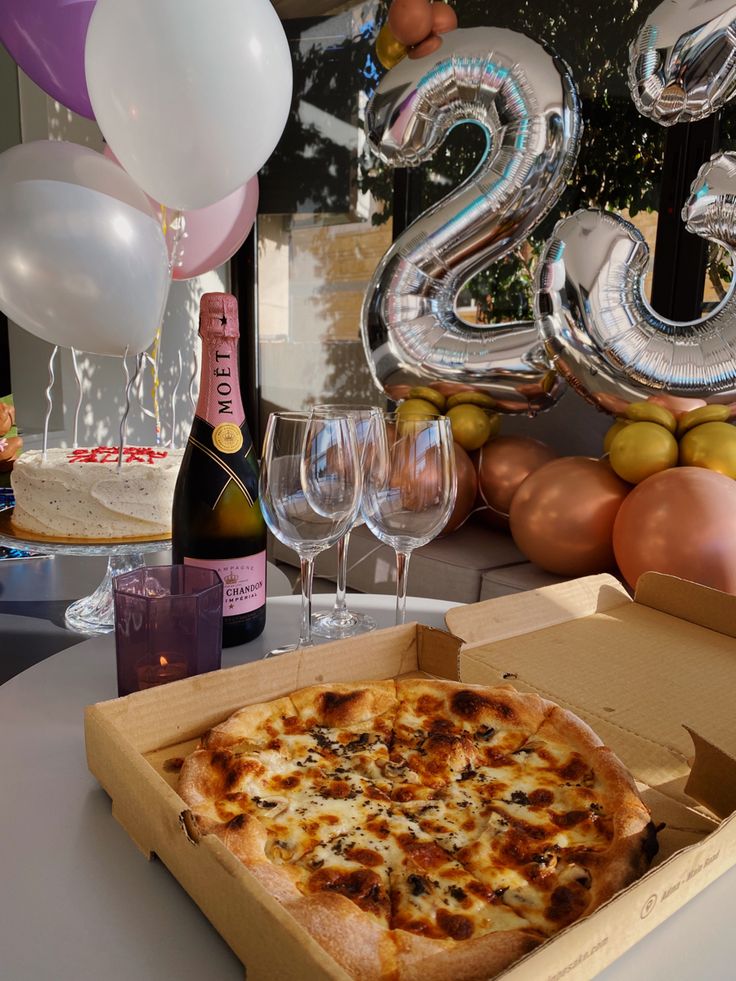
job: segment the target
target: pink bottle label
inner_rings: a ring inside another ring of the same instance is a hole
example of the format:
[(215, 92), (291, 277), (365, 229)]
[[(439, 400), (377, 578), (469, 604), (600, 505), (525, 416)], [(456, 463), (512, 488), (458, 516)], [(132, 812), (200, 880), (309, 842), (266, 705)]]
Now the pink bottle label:
[(185, 565), (191, 565), (216, 571), (223, 581), (223, 616), (234, 616), (247, 613), (260, 607), (265, 603), (266, 591), (266, 555), (265, 551), (241, 558), (218, 560), (208, 560), (184, 557), (183, 561)]

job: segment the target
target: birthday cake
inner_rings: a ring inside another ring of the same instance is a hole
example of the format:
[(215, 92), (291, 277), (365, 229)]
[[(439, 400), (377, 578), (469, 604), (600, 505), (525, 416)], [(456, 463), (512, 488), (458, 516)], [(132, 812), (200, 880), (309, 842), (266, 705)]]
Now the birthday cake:
[(74, 449), (48, 449), (45, 461), (41, 451), (25, 451), (16, 463), (11, 478), (16, 504), (12, 519), (16, 531), (53, 538), (122, 540), (133, 538), (170, 536), (172, 499), (183, 450), (130, 446), (123, 450), (122, 466), (118, 469), (118, 449), (113, 447)]

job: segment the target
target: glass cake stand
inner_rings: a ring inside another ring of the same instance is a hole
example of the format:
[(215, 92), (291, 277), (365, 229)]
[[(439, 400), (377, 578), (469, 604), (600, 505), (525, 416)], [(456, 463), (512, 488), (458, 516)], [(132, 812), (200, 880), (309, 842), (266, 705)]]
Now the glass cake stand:
[(112, 581), (115, 576), (139, 568), (145, 564), (144, 555), (170, 547), (171, 540), (158, 538), (130, 539), (125, 541), (68, 539), (51, 539), (44, 536), (18, 532), (13, 528), (11, 520), (13, 507), (0, 511), (0, 544), (54, 555), (59, 554), (78, 556), (107, 556), (108, 560), (105, 575), (97, 588), (89, 595), (71, 603), (65, 613), (65, 622), (71, 630), (88, 634), (102, 634), (111, 632), (114, 628), (114, 607)]

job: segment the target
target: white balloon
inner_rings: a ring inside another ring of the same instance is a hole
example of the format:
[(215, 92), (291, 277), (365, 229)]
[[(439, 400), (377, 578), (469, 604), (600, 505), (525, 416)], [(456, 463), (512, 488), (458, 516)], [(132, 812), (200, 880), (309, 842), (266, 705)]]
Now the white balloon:
[(87, 85), (95, 116), (107, 142), (125, 170), (151, 197), (174, 209), (200, 209), (221, 200), (252, 177), (269, 157), (278, 142), (289, 114), (292, 88), (292, 66), (288, 45), (281, 23), (268, 0), (97, 0), (86, 37), (85, 62)]
[(104, 355), (138, 353), (151, 345), (164, 310), (170, 283), (167, 246), (163, 232), (144, 194), (121, 168), (91, 149), (76, 144), (54, 141), (40, 141), (15, 146), (0, 155), (0, 310), (26, 330), (51, 343)]

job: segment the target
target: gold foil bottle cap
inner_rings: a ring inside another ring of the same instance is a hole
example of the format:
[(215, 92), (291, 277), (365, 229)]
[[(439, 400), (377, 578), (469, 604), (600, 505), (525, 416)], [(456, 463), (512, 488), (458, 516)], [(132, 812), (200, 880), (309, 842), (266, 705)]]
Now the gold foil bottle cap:
[(199, 332), (201, 337), (214, 335), (239, 338), (238, 311), (237, 301), (233, 295), (226, 293), (212, 292), (203, 294), (200, 301)]

